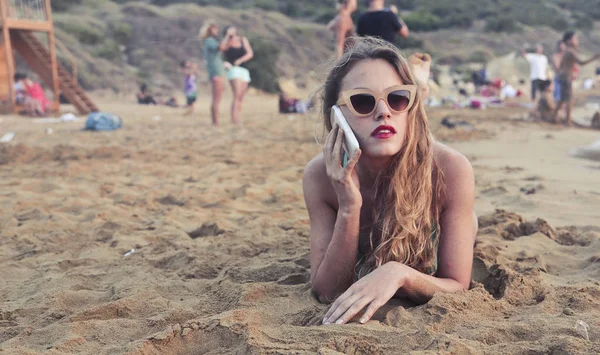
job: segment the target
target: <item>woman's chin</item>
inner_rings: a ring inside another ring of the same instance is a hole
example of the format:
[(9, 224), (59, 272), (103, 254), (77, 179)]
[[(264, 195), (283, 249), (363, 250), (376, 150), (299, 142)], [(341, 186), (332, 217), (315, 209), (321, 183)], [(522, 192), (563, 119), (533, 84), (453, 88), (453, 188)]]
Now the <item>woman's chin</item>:
[(377, 160), (380, 159), (387, 159), (392, 157), (398, 153), (400, 149), (394, 149), (386, 148), (382, 149), (380, 148), (378, 149), (371, 149), (365, 150), (364, 154), (363, 155), (368, 158)]

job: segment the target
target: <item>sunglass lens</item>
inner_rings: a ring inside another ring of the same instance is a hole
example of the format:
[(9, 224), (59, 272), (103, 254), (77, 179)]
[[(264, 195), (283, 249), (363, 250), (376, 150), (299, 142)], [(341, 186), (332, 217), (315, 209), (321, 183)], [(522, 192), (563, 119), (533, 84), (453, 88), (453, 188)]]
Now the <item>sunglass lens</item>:
[(405, 110), (408, 106), (410, 101), (410, 92), (405, 90), (396, 90), (398, 91), (391, 92), (388, 96), (388, 103), (391, 109), (395, 111), (401, 111)]
[(375, 99), (372, 95), (368, 94), (357, 94), (351, 96), (350, 99), (352, 106), (357, 113), (362, 114), (368, 114), (372, 112), (375, 106)]

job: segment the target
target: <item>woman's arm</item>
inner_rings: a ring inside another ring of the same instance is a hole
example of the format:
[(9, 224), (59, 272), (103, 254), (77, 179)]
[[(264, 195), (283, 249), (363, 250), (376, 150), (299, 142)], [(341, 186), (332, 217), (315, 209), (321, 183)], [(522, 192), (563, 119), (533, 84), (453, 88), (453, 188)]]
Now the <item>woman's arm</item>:
[(310, 241), (311, 275), (312, 289), (321, 303), (330, 303), (352, 284), (354, 276), (354, 268), (357, 262), (360, 213), (360, 205), (353, 205), (341, 206), (337, 212), (323, 199), (324, 194), (324, 185), (328, 184), (328, 178), (325, 172), (325, 165), (322, 158), (316, 158), (305, 168), (303, 186), (305, 200), (310, 220)]
[(348, 24), (340, 19), (336, 28), (336, 50), (337, 56), (338, 58), (342, 56), (344, 49), (346, 37), (346, 33), (348, 28)]
[(218, 49), (222, 52), (226, 51), (230, 46), (229, 42), (230, 43), (231, 36), (228, 32), (223, 39), (221, 41)]
[(469, 289), (471, 277), (474, 243), (477, 230), (477, 220), (474, 214), (474, 193), (475, 189), (473, 168), (470, 163), (463, 155), (453, 151), (444, 151), (441, 168), (444, 173), (446, 187), (446, 205), (440, 220), (441, 228), (441, 233), (438, 251), (438, 266), (436, 277), (412, 272), (408, 274), (402, 291), (410, 298), (418, 302), (428, 301), (436, 291), (451, 292)]
[(247, 38), (245, 36), (242, 40), (243, 45), (246, 50), (246, 54), (232, 63), (234, 66), (238, 66), (252, 59), (254, 55), (253, 50)]

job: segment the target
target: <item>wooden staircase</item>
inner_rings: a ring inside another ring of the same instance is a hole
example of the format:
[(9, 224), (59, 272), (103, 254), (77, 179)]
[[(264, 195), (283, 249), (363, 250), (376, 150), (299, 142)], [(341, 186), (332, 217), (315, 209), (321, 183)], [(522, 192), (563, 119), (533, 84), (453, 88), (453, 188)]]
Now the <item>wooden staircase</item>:
[[(13, 48), (17, 51), (32, 70), (36, 72), (45, 83), (49, 86), (53, 86), (53, 80), (51, 58), (51, 54), (41, 42), (28, 30), (10, 30), (10, 36)], [(64, 67), (58, 64), (58, 70), (59, 88), (63, 95), (76, 107), (80, 114), (86, 114), (99, 111), (98, 107), (92, 102), (77, 82)]]

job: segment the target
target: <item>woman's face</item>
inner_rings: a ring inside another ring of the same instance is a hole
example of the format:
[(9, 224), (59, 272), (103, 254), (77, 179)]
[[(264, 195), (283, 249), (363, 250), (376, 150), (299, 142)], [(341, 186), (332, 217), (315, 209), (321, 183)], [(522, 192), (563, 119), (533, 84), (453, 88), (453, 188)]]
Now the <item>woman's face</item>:
[[(391, 110), (387, 103), (387, 99), (381, 99), (375, 103), (375, 111), (368, 116), (362, 117), (354, 115), (347, 105), (340, 105), (341, 110), (356, 136), (364, 156), (379, 158), (390, 157), (398, 153), (404, 145), (409, 110), (398, 113)], [(347, 90), (360, 89), (368, 89), (377, 93), (382, 92), (393, 86), (404, 84), (399, 75), (392, 65), (383, 59), (368, 59), (359, 62), (352, 68), (342, 81), (341, 93)]]
[(559, 52), (564, 52), (566, 50), (566, 46), (564, 42), (561, 42), (559, 45)]
[(212, 37), (217, 37), (219, 32), (219, 29), (217, 25), (213, 25), (209, 30), (209, 35)]

